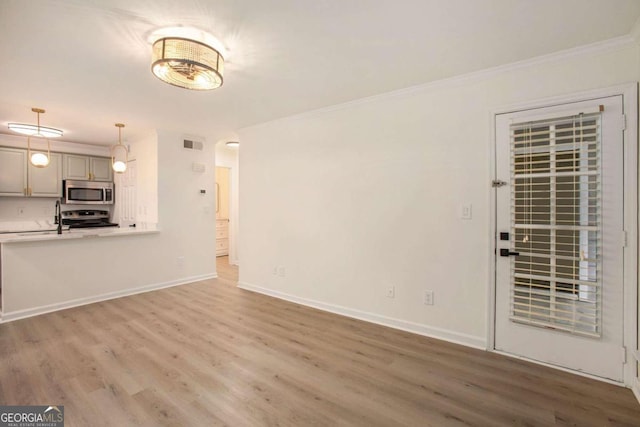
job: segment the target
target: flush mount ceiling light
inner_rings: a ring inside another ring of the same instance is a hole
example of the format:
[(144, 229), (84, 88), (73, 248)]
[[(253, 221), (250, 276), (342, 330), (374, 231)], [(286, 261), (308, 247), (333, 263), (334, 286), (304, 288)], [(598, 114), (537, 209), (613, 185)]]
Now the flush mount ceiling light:
[(45, 113), (45, 109), (35, 108), (30, 109), (37, 114), (37, 125), (30, 124), (16, 123), (9, 123), (8, 126), (9, 129), (15, 132), (26, 135), (47, 138), (51, 138), (60, 137), (63, 135), (63, 131), (58, 129), (48, 127), (40, 126), (40, 121), (39, 116), (41, 113)]
[[(161, 80), (172, 85), (183, 88), (195, 90), (210, 90), (220, 87), (223, 83), (224, 59), (222, 49), (218, 47), (219, 43), (214, 43), (210, 41), (213, 37), (203, 32), (198, 32), (199, 36), (194, 38), (184, 36), (192, 33), (179, 28), (173, 35), (165, 35), (153, 42), (152, 53), (152, 73)], [(167, 34), (170, 29), (159, 34)], [(207, 37), (202, 36), (204, 33)]]
[(226, 141), (226, 146), (230, 147), (235, 148), (239, 147), (240, 143), (237, 141), (228, 141), (227, 143)]
[(116, 123), (115, 126), (118, 127), (118, 144), (112, 146), (111, 149), (112, 167), (115, 173), (123, 173), (127, 170), (128, 155), (128, 151), (127, 147), (122, 144), (121, 136), (122, 128), (126, 126), (121, 123)]

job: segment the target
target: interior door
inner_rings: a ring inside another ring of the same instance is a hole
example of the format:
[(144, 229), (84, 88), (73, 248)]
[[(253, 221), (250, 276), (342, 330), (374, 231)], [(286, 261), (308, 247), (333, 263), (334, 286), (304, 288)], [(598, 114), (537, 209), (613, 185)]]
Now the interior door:
[(594, 100), (496, 115), (496, 178), (496, 216), (496, 278), (495, 349), (508, 353), (618, 381), (623, 381), (623, 193), (623, 101), (621, 95)]
[(118, 215), (117, 221), (121, 227), (127, 227), (136, 223), (137, 214), (136, 210), (137, 206), (137, 165), (136, 160), (128, 160), (127, 165), (126, 172), (119, 174), (115, 174), (115, 181), (116, 207)]

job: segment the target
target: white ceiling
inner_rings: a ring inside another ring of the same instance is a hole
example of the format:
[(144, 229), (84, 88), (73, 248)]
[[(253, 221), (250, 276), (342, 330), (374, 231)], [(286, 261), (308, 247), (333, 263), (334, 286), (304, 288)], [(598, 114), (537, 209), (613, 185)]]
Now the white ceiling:
[[(46, 108), (41, 124), (64, 129), (67, 141), (110, 145), (118, 137), (114, 122), (126, 122), (125, 141), (156, 127), (215, 138), (233, 135), (234, 129), (338, 103), (521, 60), (629, 34), (640, 15), (640, 0), (171, 0), (4, 0), (0, 1), (0, 132), (5, 132), (8, 121), (36, 122), (31, 106)], [(221, 39), (229, 51), (224, 85), (215, 91), (197, 92), (172, 87), (156, 79), (150, 72), (150, 45), (145, 38), (157, 28), (181, 25), (201, 28)]]

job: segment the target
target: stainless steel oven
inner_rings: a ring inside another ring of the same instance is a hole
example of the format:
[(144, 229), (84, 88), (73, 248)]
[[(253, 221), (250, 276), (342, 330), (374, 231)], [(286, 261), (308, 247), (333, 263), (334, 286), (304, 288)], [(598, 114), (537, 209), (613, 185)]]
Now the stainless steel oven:
[(99, 205), (114, 204), (114, 184), (110, 182), (87, 181), (81, 180), (63, 180), (63, 198), (62, 202), (66, 204), (78, 204)]

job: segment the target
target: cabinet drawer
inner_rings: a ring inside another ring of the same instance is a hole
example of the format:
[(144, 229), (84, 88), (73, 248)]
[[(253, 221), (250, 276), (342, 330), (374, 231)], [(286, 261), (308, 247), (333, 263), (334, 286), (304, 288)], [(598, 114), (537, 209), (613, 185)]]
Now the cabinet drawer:
[(229, 221), (226, 219), (221, 219), (223, 220), (218, 219), (217, 221), (216, 219), (216, 227), (217, 229), (224, 228), (228, 228)]
[(217, 228), (216, 231), (216, 238), (217, 240), (221, 239), (225, 239), (228, 238), (228, 228)]
[(221, 240), (216, 240), (216, 250), (223, 250), (221, 249), (227, 250), (228, 248), (228, 239), (219, 239)]
[(228, 239), (219, 239), (221, 240), (216, 240), (216, 256), (219, 256), (228, 255)]

